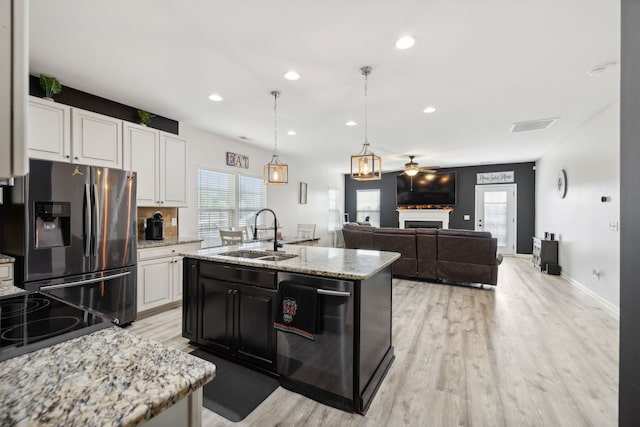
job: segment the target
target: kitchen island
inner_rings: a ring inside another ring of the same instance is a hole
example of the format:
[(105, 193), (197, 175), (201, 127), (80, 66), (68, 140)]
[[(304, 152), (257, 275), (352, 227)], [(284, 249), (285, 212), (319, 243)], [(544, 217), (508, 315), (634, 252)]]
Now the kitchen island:
[[(184, 353), (136, 336), (119, 327), (114, 326), (0, 362), (0, 425), (51, 426), (132, 426), (144, 423), (151, 426), (200, 425), (202, 387), (215, 376), (215, 365)], [(2, 285), (0, 290), (3, 295), (23, 293), (23, 289)]]
[[(392, 264), (401, 254), (392, 252), (286, 245), (278, 252), (268, 251), (274, 244), (253, 242), (243, 245), (204, 249), (182, 253), (184, 260), (183, 335), (194, 344), (243, 364), (267, 371), (278, 376), (283, 387), (340, 409), (361, 413), (366, 411), (394, 358), (391, 336), (391, 304)], [(284, 283), (314, 290), (317, 295), (316, 331), (313, 339), (273, 328), (276, 316), (284, 311), (279, 301)]]

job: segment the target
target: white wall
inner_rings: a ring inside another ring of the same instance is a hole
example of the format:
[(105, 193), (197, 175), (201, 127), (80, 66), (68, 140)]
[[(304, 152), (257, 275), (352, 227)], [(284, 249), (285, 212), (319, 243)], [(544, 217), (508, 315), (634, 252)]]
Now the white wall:
[[(559, 243), (559, 262), (562, 268), (562, 275), (615, 310), (619, 310), (620, 303), (619, 232), (609, 230), (609, 222), (619, 222), (620, 212), (620, 171), (619, 158), (620, 148), (619, 125), (620, 115), (619, 102), (617, 101), (591, 119), (565, 141), (547, 153), (536, 162), (536, 236), (543, 237), (545, 231), (554, 232)], [(563, 169), (567, 172), (567, 193), (564, 199), (560, 198), (556, 190), (557, 175)], [(592, 273), (593, 268), (600, 271), (599, 281)], [(611, 197), (609, 202), (601, 202), (601, 196)]]
[[(285, 156), (280, 152), (281, 160), (289, 165), (289, 184), (282, 186), (268, 186), (267, 199), (268, 206), (276, 212), (279, 222), (284, 228), (282, 232), (284, 237), (296, 235), (297, 223), (316, 224), (316, 237), (320, 237), (319, 246), (334, 246), (334, 235), (328, 231), (328, 188), (338, 189), (338, 208), (340, 213), (344, 212), (344, 175), (326, 170), (313, 163), (312, 159), (304, 159)], [(301, 181), (307, 183), (307, 204), (299, 204), (299, 185)], [(345, 158), (347, 165), (350, 158)]]
[[(328, 211), (327, 196), (329, 186), (338, 189), (339, 193), (338, 197), (340, 212), (344, 212), (344, 180), (341, 174), (327, 171), (307, 160), (292, 158), (281, 152), (280, 159), (289, 165), (289, 183), (282, 186), (270, 186), (267, 190), (267, 206), (276, 212), (284, 237), (295, 236), (298, 223), (317, 223), (316, 235), (321, 238), (320, 246), (332, 246), (333, 238), (327, 234)], [(240, 173), (251, 176), (262, 177), (263, 166), (271, 159), (271, 151), (261, 149), (251, 145), (208, 132), (180, 123), (180, 135), (188, 139), (187, 169), (187, 198), (188, 208), (179, 208), (179, 235), (197, 237), (197, 168), (202, 167), (230, 173)], [(249, 169), (226, 166), (226, 151), (243, 154), (250, 158)], [(298, 205), (298, 190), (300, 180), (308, 183), (308, 205)], [(272, 218), (266, 218), (266, 223), (271, 223)]]

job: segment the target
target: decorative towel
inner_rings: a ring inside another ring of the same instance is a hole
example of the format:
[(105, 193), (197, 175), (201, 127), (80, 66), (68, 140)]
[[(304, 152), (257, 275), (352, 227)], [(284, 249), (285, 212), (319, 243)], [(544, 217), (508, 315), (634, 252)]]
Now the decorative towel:
[(290, 332), (315, 341), (316, 326), (317, 292), (315, 288), (297, 284), (292, 281), (284, 281), (280, 283), (280, 288), (276, 318), (274, 322), (274, 328), (286, 332)]

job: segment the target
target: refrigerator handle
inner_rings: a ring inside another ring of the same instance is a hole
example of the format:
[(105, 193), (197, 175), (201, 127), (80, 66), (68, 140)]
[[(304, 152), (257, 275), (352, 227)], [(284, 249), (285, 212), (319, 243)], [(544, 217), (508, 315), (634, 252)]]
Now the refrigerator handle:
[(91, 239), (92, 225), (91, 219), (92, 215), (91, 210), (91, 197), (90, 193), (89, 184), (85, 184), (85, 191), (84, 214), (84, 246), (85, 244), (84, 253), (85, 258), (90, 256)]
[(131, 274), (131, 271), (126, 271), (126, 272), (114, 274), (112, 275), (83, 280), (61, 284), (44, 286), (38, 289), (43, 291), (57, 289), (79, 286), (81, 285), (94, 283), (106, 281), (125, 276)]
[(93, 184), (92, 187), (93, 191), (92, 206), (92, 238), (93, 244), (92, 251), (92, 255), (96, 256), (97, 252), (97, 227), (99, 222), (98, 213), (98, 188), (97, 184)]

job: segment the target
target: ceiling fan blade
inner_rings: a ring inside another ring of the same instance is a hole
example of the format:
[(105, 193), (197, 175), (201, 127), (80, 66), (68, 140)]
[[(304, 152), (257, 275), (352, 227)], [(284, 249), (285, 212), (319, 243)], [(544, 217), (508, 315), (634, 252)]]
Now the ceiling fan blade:
[(436, 173), (440, 167), (438, 166), (428, 166), (424, 167), (421, 167), (419, 168), (420, 172), (427, 173)]

